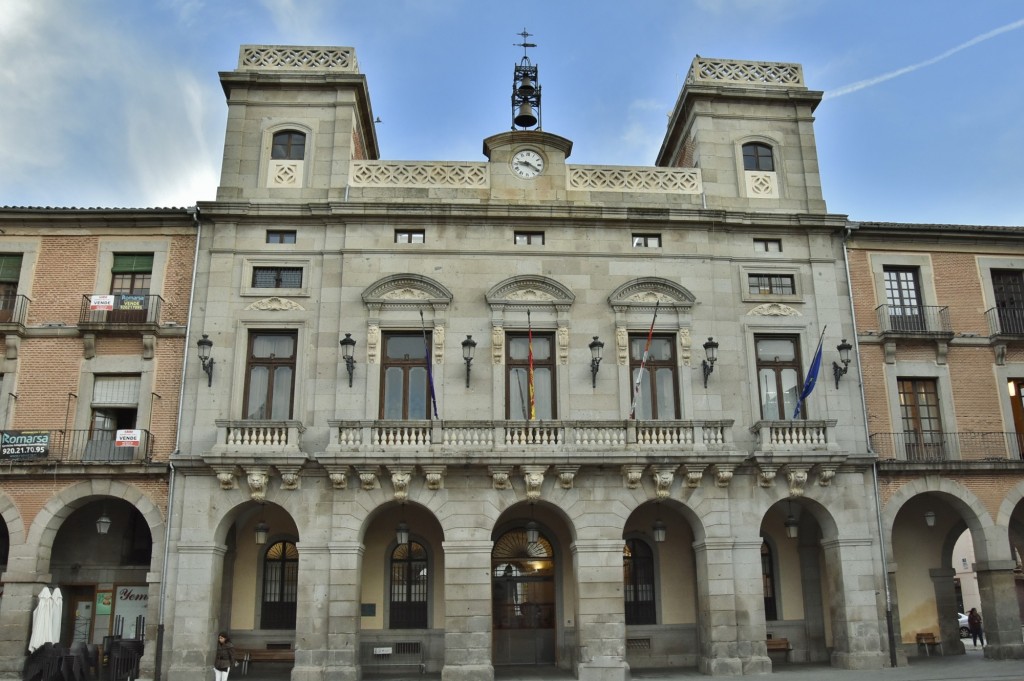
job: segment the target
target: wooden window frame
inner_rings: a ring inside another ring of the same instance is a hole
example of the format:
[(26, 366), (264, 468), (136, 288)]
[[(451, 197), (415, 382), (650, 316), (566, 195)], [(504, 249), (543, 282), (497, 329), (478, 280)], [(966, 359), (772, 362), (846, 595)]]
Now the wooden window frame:
[(306, 134), (298, 130), (290, 129), (277, 131), (272, 135), (271, 144), (271, 160), (287, 160), (304, 161), (306, 138)]
[[(512, 359), (511, 351), (514, 340), (526, 340), (529, 335), (528, 331), (506, 332), (505, 347), (505, 418), (511, 420), (512, 414), (511, 408), (513, 395), (512, 388), (512, 375), (515, 370), (528, 370), (529, 362), (528, 358), (518, 359)], [(557, 401), (557, 372), (555, 334), (546, 331), (542, 332), (534, 331), (532, 335), (535, 345), (539, 338), (548, 341), (549, 351), (548, 359), (540, 360), (534, 357), (534, 366), (535, 376), (537, 368), (544, 368), (550, 371), (550, 395), (551, 415), (542, 419), (551, 420), (558, 418)], [(537, 403), (536, 382), (535, 380), (535, 404)], [(542, 420), (540, 415), (536, 420)], [(527, 404), (526, 411), (530, 410)], [(524, 399), (529, 399), (524, 394)]]
[[(243, 392), (243, 419), (249, 420), (250, 409), (249, 404), (252, 370), (257, 367), (268, 367), (267, 392), (264, 415), (250, 420), (282, 420), (270, 418), (275, 408), (273, 401), (275, 390), (275, 369), (279, 367), (291, 367), (291, 383), (288, 395), (288, 414), (284, 420), (291, 420), (294, 412), (294, 398), (297, 368), (298, 338), (298, 332), (285, 330), (281, 331), (255, 331), (250, 331), (247, 346), (245, 377)], [(290, 357), (280, 358), (273, 356), (266, 358), (257, 358), (253, 356), (254, 346), (257, 339), (265, 336), (284, 337), (290, 337), (293, 341), (293, 352)]]
[[(423, 332), (407, 331), (392, 331), (382, 334), (381, 345), (381, 375), (379, 399), (379, 419), (395, 420), (384, 415), (387, 405), (388, 369), (402, 369), (402, 415), (398, 420), (420, 420), (429, 419), (431, 412), (430, 389), (430, 377), (433, 371), (433, 366), (429, 369), (424, 382), (424, 393), (425, 414), (421, 416), (409, 416), (410, 398), (410, 369), (427, 368), (427, 363), (432, 362), (432, 332), (426, 331), (426, 341), (423, 340)], [(398, 338), (408, 338), (419, 342), (424, 348), (424, 356), (405, 359), (388, 357), (388, 341)]]
[[(757, 393), (761, 419), (770, 421), (789, 420), (791, 415), (786, 413), (782, 376), (782, 372), (788, 369), (795, 370), (796, 378), (797, 400), (802, 392), (804, 376), (801, 364), (801, 350), (800, 339), (799, 335), (781, 334), (754, 334), (754, 349)], [(762, 360), (758, 357), (757, 344), (761, 340), (787, 340), (793, 342), (793, 360), (774, 361)], [(774, 415), (768, 415), (764, 413), (765, 405), (762, 398), (761, 381), (761, 373), (763, 369), (770, 369), (774, 373), (778, 408), (780, 412)], [(807, 410), (804, 405), (800, 411), (799, 419), (807, 419)]]
[(396, 229), (394, 232), (394, 242), (397, 244), (425, 244), (425, 230), (419, 229)]
[(744, 171), (763, 172), (775, 172), (774, 152), (771, 146), (762, 142), (749, 142), (742, 145), (742, 152), (744, 167)]
[(297, 237), (297, 230), (266, 230), (266, 244), (295, 244)]
[[(678, 361), (675, 338), (669, 335), (655, 333), (651, 340), (666, 341), (670, 349), (670, 358), (666, 360), (654, 360), (650, 355), (645, 365), (645, 371), (648, 375), (644, 379), (651, 387), (651, 415), (648, 420), (675, 420), (681, 418)], [(656, 384), (654, 378), (658, 371), (670, 370), (671, 376), (674, 402), (672, 415), (661, 415)], [(629, 334), (629, 373), (631, 380), (629, 387), (631, 401), (636, 379), (635, 371), (639, 369), (642, 362), (642, 349), (639, 357), (633, 354), (634, 341), (642, 341), (646, 347), (646, 334)]]
[(542, 231), (516, 231), (514, 234), (514, 244), (518, 246), (527, 245), (545, 245), (545, 233)]
[(631, 238), (632, 248), (661, 248), (663, 245), (662, 235), (659, 233), (632, 233)]

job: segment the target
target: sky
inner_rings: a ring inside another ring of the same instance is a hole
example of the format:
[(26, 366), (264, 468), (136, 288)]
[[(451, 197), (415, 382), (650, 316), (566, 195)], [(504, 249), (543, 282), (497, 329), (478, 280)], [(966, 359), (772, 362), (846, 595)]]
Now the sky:
[(1019, 0), (659, 0), (518, 0), (501, 4), (485, 0), (0, 0), (0, 206), (155, 207), (187, 206), (216, 198), (227, 110), (217, 72), (235, 70), (242, 44), (352, 46), (368, 83), (382, 160), (484, 161), (482, 139), (510, 129), (512, 70), (523, 54), (518, 33), (527, 29), (541, 86), (543, 129), (574, 141), (570, 164), (652, 165), (693, 56), (801, 63), (808, 88), (825, 92), (814, 118), (824, 198), (830, 211), (861, 221), (1024, 226), (1024, 3)]

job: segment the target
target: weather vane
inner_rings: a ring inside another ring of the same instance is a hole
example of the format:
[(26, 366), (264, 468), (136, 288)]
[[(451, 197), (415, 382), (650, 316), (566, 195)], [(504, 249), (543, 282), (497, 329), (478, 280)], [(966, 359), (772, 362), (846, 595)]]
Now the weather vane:
[(530, 63), (527, 52), (527, 48), (533, 48), (538, 47), (536, 43), (527, 42), (527, 38), (531, 37), (533, 34), (528, 33), (525, 27), (522, 32), (518, 33), (524, 41), (513, 45), (516, 46), (524, 47), (524, 52), (523, 61), (528, 64)]

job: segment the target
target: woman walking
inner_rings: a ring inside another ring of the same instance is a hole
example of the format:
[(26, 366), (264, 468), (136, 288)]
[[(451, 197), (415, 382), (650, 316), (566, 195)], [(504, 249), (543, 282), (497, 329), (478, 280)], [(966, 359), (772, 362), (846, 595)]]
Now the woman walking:
[(230, 670), (236, 663), (234, 649), (229, 636), (225, 632), (221, 632), (218, 636), (217, 643), (217, 648), (214, 665), (215, 675), (215, 681), (227, 681)]
[(971, 609), (968, 615), (968, 627), (971, 633), (974, 645), (976, 648), (980, 638), (983, 647), (985, 645), (982, 624), (982, 619), (976, 608), (971, 608)]

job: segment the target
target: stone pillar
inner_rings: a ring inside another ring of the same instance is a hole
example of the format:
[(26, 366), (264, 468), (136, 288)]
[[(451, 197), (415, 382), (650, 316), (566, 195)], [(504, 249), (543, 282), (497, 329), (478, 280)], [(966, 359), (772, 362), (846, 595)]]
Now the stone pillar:
[[(798, 554), (804, 610), (804, 633), (806, 637), (806, 646), (804, 650), (795, 649), (792, 654), (794, 661), (807, 662), (831, 663), (825, 633), (825, 609), (822, 597), (822, 588), (820, 535), (816, 530), (813, 534), (813, 544), (805, 544), (803, 536), (799, 538)], [(806, 531), (800, 534), (805, 535), (811, 533)]]
[(833, 639), (832, 666), (844, 669), (879, 669), (887, 665), (881, 646), (881, 634), (875, 593), (877, 581), (874, 571), (875, 564), (871, 553), (875, 545), (869, 537), (822, 541), (832, 604), (832, 629)]
[(995, 560), (975, 563), (974, 569), (977, 576), (982, 607), (980, 608), (983, 618), (983, 631), (986, 645), (984, 649), (984, 657), (994, 659), (1024, 659), (1024, 645), (1022, 641), (1021, 624), (1013, 572), (1015, 565), (1014, 560)]
[(493, 541), (468, 539), (442, 542), (445, 558), (445, 662), (442, 672), (442, 681), (493, 681), (494, 675), (491, 653), (492, 640), (491, 589), (491, 557)]
[(210, 677), (216, 645), (216, 634), (221, 629), (226, 629), (228, 623), (220, 623), (217, 616), (220, 601), (219, 597), (223, 576), (223, 565), (226, 548), (222, 545), (210, 543), (181, 543), (176, 546), (177, 565), (175, 590), (167, 596), (177, 602), (173, 618), (173, 645), (164, 647), (164, 656), (169, 661), (168, 681), (193, 681)]
[(957, 605), (954, 580), (957, 573), (952, 567), (931, 569), (929, 573), (933, 582), (936, 606), (939, 620), (939, 630), (938, 634), (943, 646), (944, 655), (963, 654), (963, 644), (960, 638), (958, 620), (956, 616), (957, 610)]
[(764, 604), (764, 591), (761, 558), (761, 546), (763, 541), (760, 537), (748, 538), (733, 543), (734, 592), (735, 596), (737, 655), (741, 662), (744, 675), (759, 674), (771, 674), (772, 664), (768, 656), (765, 642), (767, 637)]
[(326, 652), (323, 673), (324, 677), (333, 681), (355, 681), (360, 677), (359, 662), (359, 637), (361, 590), (361, 570), (364, 552), (363, 543), (356, 541), (331, 542), (328, 546), (329, 558), (329, 574), (321, 574), (324, 584), (328, 584), (328, 609), (325, 625)]
[(324, 668), (328, 654), (327, 641), (328, 612), (331, 602), (329, 597), (330, 573), (330, 555), (326, 544), (297, 543), (299, 559), (297, 581), (295, 647), (295, 663), (291, 676), (292, 681), (321, 681), (324, 677)]
[(738, 654), (736, 627), (736, 610), (732, 539), (708, 539), (694, 544), (698, 590), (698, 607), (697, 611), (699, 650), (698, 667), (702, 673), (715, 676), (743, 674), (743, 663)]
[(32, 615), (37, 603), (36, 598), (43, 587), (49, 584), (52, 575), (8, 570), (3, 573), (3, 604), (0, 608), (0, 679), (21, 679), (23, 667), (27, 651), (27, 645), (31, 635)]
[(887, 577), (889, 586), (892, 634), (890, 642), (888, 627), (890, 622), (886, 622), (885, 640), (893, 645), (897, 668), (909, 665), (908, 657), (902, 642), (902, 634), (896, 576), (897, 566), (896, 562), (890, 561), (887, 565), (888, 573)]
[(577, 642), (579, 649), (577, 676), (580, 681), (624, 681), (628, 676), (628, 666), (625, 660), (625, 609), (623, 595), (622, 538), (578, 540), (572, 544), (577, 590)]

